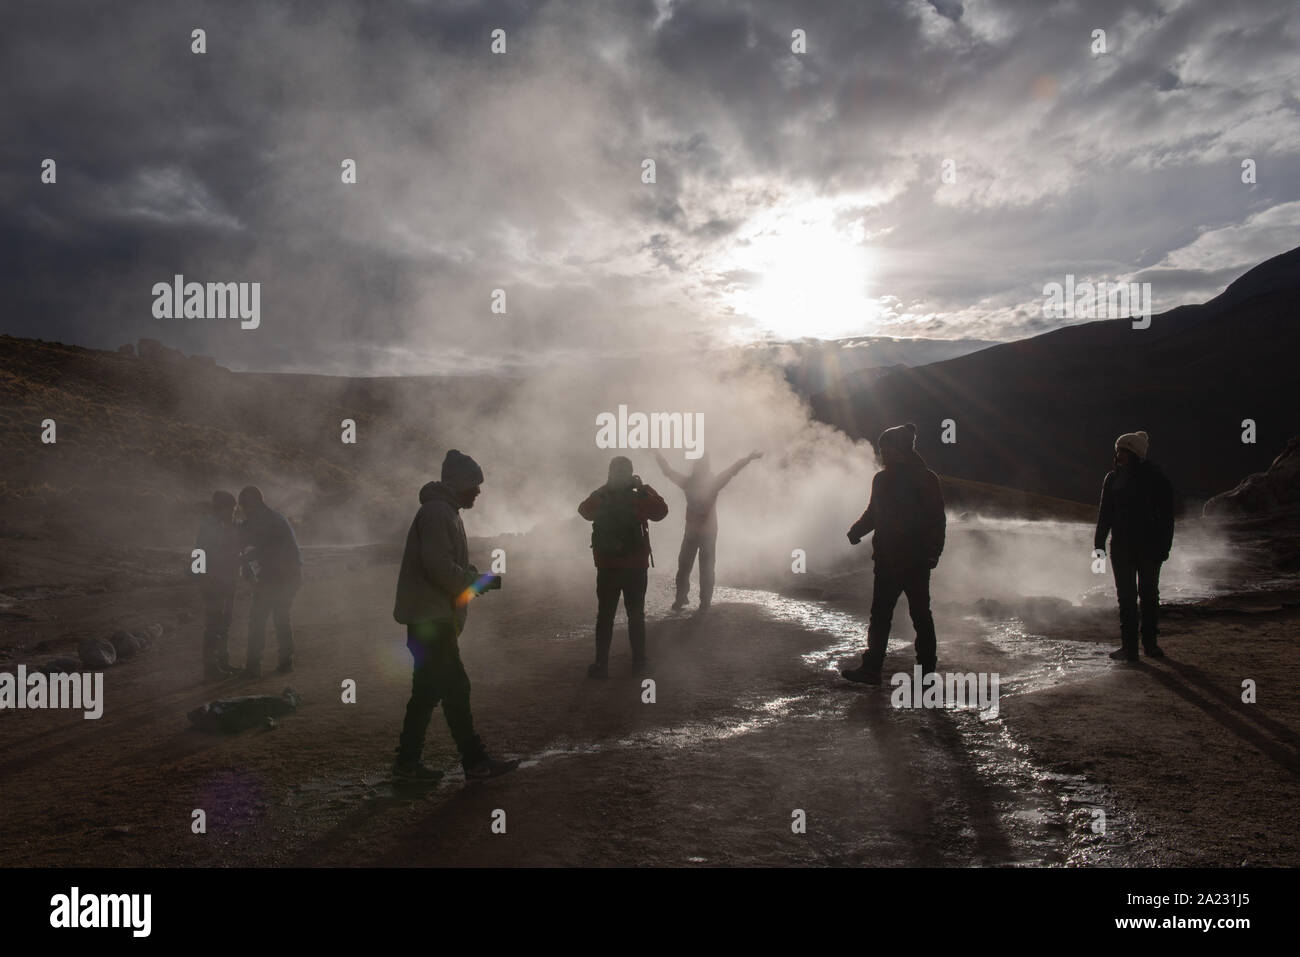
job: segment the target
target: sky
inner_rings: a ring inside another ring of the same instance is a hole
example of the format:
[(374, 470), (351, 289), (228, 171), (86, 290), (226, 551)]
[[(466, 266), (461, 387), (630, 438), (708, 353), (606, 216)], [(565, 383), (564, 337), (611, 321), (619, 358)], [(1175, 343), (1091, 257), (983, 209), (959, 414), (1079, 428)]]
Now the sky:
[[(0, 15), (0, 191), (0, 278), (7, 295), (0, 332), (109, 349), (145, 336), (242, 370), (380, 374), (511, 372), (607, 356), (666, 355), (769, 340), (866, 336), (1016, 340), (1072, 321), (1043, 316), (1045, 283), (1090, 280), (1150, 282), (1154, 311), (1210, 298), (1248, 268), (1295, 245), (1300, 225), (1300, 6), (1292, 2), (987, 2), (955, 0), (819, 3), (737, 2), (320, 2), (10, 3)], [(187, 281), (260, 283), (259, 327), (213, 318), (156, 318), (153, 287), (181, 273)], [(205, 53), (193, 53), (193, 29), (205, 30)], [(43, 160), (55, 160), (55, 182), (42, 182)], [(356, 162), (356, 183), (341, 181), (347, 159)], [(493, 52), (493, 30), (504, 30), (505, 52)], [(1255, 183), (1242, 182), (1244, 160), (1253, 161)], [(504, 314), (493, 311), (494, 290), (504, 290)]]

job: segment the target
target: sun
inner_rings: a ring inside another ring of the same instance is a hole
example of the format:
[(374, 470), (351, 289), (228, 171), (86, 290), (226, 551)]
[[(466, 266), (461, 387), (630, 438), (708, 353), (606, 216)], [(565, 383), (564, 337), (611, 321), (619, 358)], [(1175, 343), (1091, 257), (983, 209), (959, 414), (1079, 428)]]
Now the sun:
[(728, 298), (736, 313), (752, 320), (763, 330), (779, 338), (835, 338), (869, 333), (879, 312), (878, 303), (868, 295), (874, 253), (865, 243), (866, 233), (861, 218), (844, 223), (833, 204), (816, 200), (793, 208), (779, 208), (765, 212), (748, 224), (733, 252), (732, 274), (747, 277)]

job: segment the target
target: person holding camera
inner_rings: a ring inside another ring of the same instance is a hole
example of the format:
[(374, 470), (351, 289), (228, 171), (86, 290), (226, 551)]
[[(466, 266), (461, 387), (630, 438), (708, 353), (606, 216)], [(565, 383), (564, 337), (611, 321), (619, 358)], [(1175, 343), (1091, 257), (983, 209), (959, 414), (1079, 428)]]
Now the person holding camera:
[(468, 560), (468, 544), (459, 509), (472, 508), (484, 481), (482, 469), (472, 458), (452, 448), (442, 464), (441, 481), (427, 483), (419, 492), (420, 507), (409, 529), (397, 584), (394, 619), (407, 626), (407, 645), (414, 663), (411, 697), (407, 705), (393, 770), (393, 779), (432, 782), (441, 778), (441, 773), (425, 767), (420, 760), (429, 721), (440, 700), (450, 731), (459, 751), (467, 780), (492, 778), (514, 770), (520, 762), (491, 759), (474, 729), (470, 703), (470, 683), (460, 658), (458, 640), (466, 622), (469, 601), (478, 594), (501, 587), (501, 576), (481, 575)]
[(621, 594), (627, 616), (629, 637), (635, 665), (640, 669), (646, 665), (644, 605), (652, 556), (647, 522), (661, 520), (668, 515), (668, 505), (653, 488), (642, 483), (640, 477), (634, 474), (631, 460), (624, 456), (616, 456), (610, 463), (607, 483), (594, 491), (578, 507), (579, 515), (593, 523), (591, 543), (597, 574), (596, 660), (588, 669), (588, 677), (608, 678), (608, 660), (615, 616)]

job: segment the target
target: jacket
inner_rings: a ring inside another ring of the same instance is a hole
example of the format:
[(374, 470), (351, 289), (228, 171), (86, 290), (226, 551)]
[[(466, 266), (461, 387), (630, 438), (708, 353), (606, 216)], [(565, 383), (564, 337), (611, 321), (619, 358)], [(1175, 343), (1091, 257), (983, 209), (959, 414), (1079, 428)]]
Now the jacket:
[(477, 572), (469, 562), (467, 540), (455, 493), (441, 482), (428, 482), (419, 491), (420, 507), (409, 529), (398, 577), (393, 617), (399, 623), (437, 622), (453, 624), (458, 635), (463, 628), (467, 617), (467, 602), (457, 600), (477, 577)]
[(221, 521), (211, 514), (202, 517), (195, 546), (205, 552), (205, 575), (198, 576), (201, 589), (212, 591), (233, 592), (237, 582), (239, 571), (239, 529), (230, 521)]
[(902, 570), (920, 567), (935, 568), (944, 547), (946, 532), (945, 506), (938, 478), (914, 450), (908, 462), (887, 467), (874, 475), (869, 506), (850, 530), (851, 537), (859, 538), (873, 531), (873, 558), (878, 569)]
[(1173, 491), (1171, 484), (1157, 464), (1141, 459), (1129, 468), (1113, 470), (1104, 479), (1093, 548), (1104, 551), (1109, 534), (1112, 553), (1116, 551), (1136, 557), (1167, 559), (1172, 545), (1174, 525)]
[(240, 527), (239, 540), (242, 549), (252, 548), (252, 552), (244, 554), (244, 562), (258, 562), (257, 585), (274, 586), (301, 583), (301, 554), (291, 525), (281, 513), (264, 505), (252, 511)]
[[(668, 515), (668, 506), (664, 499), (650, 486), (642, 484), (635, 499), (637, 518), (642, 524), (643, 534), (641, 547), (628, 554), (620, 556), (602, 554), (593, 548), (593, 560), (596, 568), (649, 568), (651, 548), (646, 527), (647, 521), (659, 521)], [(578, 513), (587, 521), (594, 520), (608, 488), (607, 484), (595, 490), (578, 506)]]

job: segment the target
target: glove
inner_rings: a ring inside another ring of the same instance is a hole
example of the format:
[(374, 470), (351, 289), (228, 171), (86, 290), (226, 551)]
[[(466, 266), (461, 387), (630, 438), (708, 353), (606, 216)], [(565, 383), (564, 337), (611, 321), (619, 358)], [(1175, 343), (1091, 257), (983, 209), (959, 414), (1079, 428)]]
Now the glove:
[(486, 580), (482, 587), (483, 592), (494, 590), (500, 590), (502, 586), (503, 580), (502, 576), (498, 575), (486, 576)]
[(849, 541), (851, 545), (858, 545), (861, 541), (861, 535), (857, 535), (853, 530), (850, 530), (847, 535)]
[(929, 559), (928, 563), (928, 568), (932, 570), (936, 568), (939, 561), (940, 560), (937, 557)]

